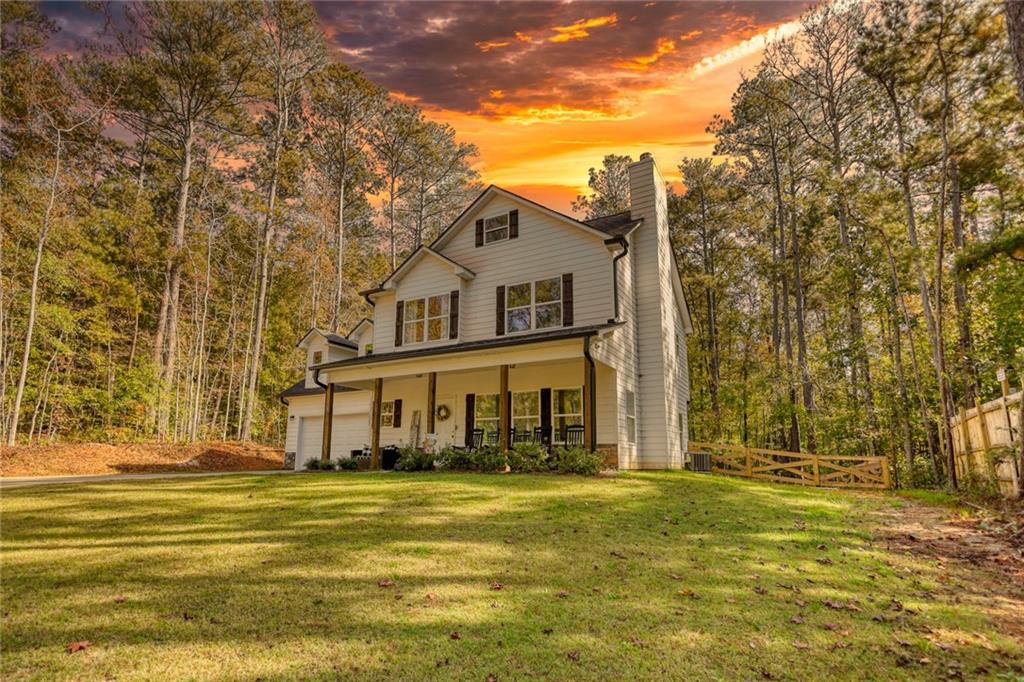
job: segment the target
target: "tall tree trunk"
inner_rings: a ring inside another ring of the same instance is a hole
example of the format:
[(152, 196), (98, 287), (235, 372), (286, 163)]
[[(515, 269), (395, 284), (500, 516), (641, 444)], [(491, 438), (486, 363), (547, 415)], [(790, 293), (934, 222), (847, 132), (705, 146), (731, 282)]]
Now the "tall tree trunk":
[(345, 185), (347, 173), (346, 169), (347, 163), (343, 160), (343, 168), (338, 188), (337, 225), (336, 260), (336, 273), (334, 299), (332, 303), (331, 326), (331, 331), (338, 331), (340, 324), (341, 309), (343, 300), (345, 231), (344, 222)]
[(1014, 59), (1019, 98), (1024, 103), (1024, 3), (1019, 0), (1005, 0), (1005, 8), (1006, 22), (1009, 39), (1009, 46)]
[(242, 420), (240, 435), (241, 440), (250, 440), (254, 408), (262, 358), (262, 349), (264, 326), (267, 313), (267, 304), (274, 235), (274, 215), (278, 190), (280, 161), (284, 132), (287, 128), (289, 103), (284, 94), (278, 94), (278, 116), (273, 149), (270, 182), (267, 201), (267, 211), (264, 225), (256, 306), (255, 327), (253, 342), (253, 354), (247, 388), (248, 395)]
[(46, 241), (51, 228), (59, 177), (63, 142), (62, 131), (57, 128), (56, 135), (54, 163), (50, 181), (49, 196), (37, 242), (29, 298), (29, 307), (22, 353), (20, 371), (13, 403), (7, 435), (7, 446), (15, 446), (18, 429), (21, 405), (23, 399), (32, 347), (38, 304), (38, 291), (41, 267)]
[(195, 135), (190, 125), (183, 142), (182, 153), (182, 161), (179, 172), (179, 187), (174, 230), (170, 251), (166, 264), (166, 285), (165, 292), (167, 299), (165, 316), (166, 324), (166, 342), (161, 334), (162, 327), (158, 324), (157, 339), (155, 345), (161, 354), (163, 361), (157, 365), (160, 370), (160, 384), (157, 399), (157, 430), (159, 438), (166, 438), (169, 429), (170, 407), (166, 401), (167, 393), (174, 385), (180, 312), (180, 295), (183, 252), (185, 248), (185, 237), (190, 187), (192, 157)]

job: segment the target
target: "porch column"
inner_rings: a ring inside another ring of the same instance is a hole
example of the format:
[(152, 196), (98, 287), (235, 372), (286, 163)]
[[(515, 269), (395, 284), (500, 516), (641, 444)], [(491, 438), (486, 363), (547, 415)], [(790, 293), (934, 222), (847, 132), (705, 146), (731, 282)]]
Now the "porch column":
[(378, 377), (374, 382), (374, 386), (371, 410), (371, 457), (370, 468), (374, 470), (380, 469), (381, 462), (380, 457), (380, 432), (381, 410), (382, 387), (383, 379)]
[(509, 448), (509, 433), (511, 426), (511, 419), (510, 410), (511, 406), (508, 394), (508, 379), (509, 365), (500, 365), (499, 400), (499, 447), (503, 452), (507, 452)]
[(436, 390), (436, 372), (429, 372), (428, 377), (427, 414), (427, 426), (426, 433), (431, 434), (435, 433)]
[(330, 457), (332, 436), (333, 420), (333, 409), (335, 389), (335, 383), (329, 382), (325, 391), (323, 424), (322, 433), (322, 442), (321, 461), (325, 463), (329, 461)]
[(584, 447), (589, 451), (595, 451), (596, 435), (595, 405), (596, 370), (595, 361), (585, 354), (583, 366), (584, 370), (583, 385), (583, 414), (584, 436)]

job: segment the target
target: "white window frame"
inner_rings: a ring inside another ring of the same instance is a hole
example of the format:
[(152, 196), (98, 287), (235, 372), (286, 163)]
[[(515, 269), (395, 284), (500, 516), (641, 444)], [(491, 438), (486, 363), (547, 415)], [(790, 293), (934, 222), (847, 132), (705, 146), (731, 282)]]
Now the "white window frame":
[(626, 438), (627, 442), (632, 444), (636, 443), (636, 431), (637, 427), (636, 418), (636, 396), (635, 391), (625, 388), (623, 398), (623, 411), (625, 416), (626, 434)]
[[(578, 425), (583, 425), (583, 401), (584, 399), (582, 386), (564, 386), (551, 388), (551, 427), (552, 431), (551, 436), (553, 443), (563, 443), (566, 441), (561, 438), (561, 433), (558, 422), (559, 418), (572, 417), (579, 417)], [(558, 412), (556, 409), (556, 393), (560, 391), (579, 391), (579, 412)]]
[[(494, 393), (476, 394), (474, 401), (474, 429), (483, 429), (485, 434), (491, 431), (498, 432), (500, 427), (501, 403), (499, 393)], [(495, 396), (497, 409), (495, 417), (481, 417), (479, 414), (479, 409), (482, 397), (490, 397)], [(480, 424), (483, 422), (490, 424), (493, 422), (493, 428), (486, 428)]]
[[(446, 292), (405, 300), (403, 304), (402, 339), (404, 344), (414, 344), (449, 341), (451, 305), (450, 293)], [(446, 311), (442, 316), (431, 316), (429, 311), (430, 299), (444, 299)], [(430, 339), (430, 324), (431, 320), (441, 320), (442, 337), (435, 339)], [(422, 341), (410, 338), (407, 332), (409, 325), (421, 325), (423, 329)], [(409, 318), (410, 305), (414, 305), (418, 302), (422, 303), (422, 317)]]
[[(515, 334), (533, 331), (540, 329), (554, 329), (564, 325), (564, 290), (561, 274), (551, 277), (546, 277), (531, 281), (527, 281), (506, 285), (505, 290), (505, 334)], [(559, 305), (559, 314), (557, 324), (541, 327), (537, 327), (537, 306), (544, 306), (555, 305)], [(537, 302), (537, 283), (553, 279), (558, 285), (558, 298), (550, 301)], [(511, 288), (528, 285), (530, 289), (530, 302), (526, 305), (510, 306)], [(511, 312), (525, 309), (529, 311), (530, 325), (525, 329), (511, 330)]]
[[(506, 212), (492, 215), (483, 219), (483, 244), (485, 245), (507, 241), (509, 240), (511, 227), (510, 212)], [(494, 220), (504, 218), (504, 224), (502, 225), (488, 227), (488, 222)], [(491, 238), (491, 235), (501, 232), (499, 231), (504, 230), (504, 236)]]
[(383, 428), (393, 428), (394, 416), (395, 400), (388, 400), (386, 401), (381, 401), (380, 420), (380, 426)]
[[(516, 428), (515, 422), (517, 419), (524, 420), (531, 420), (532, 426), (525, 431), (532, 436), (533, 428), (541, 426), (541, 413), (542, 411), (540, 390), (526, 390), (524, 391), (513, 391), (511, 399), (511, 418), (510, 423), (512, 428)], [(536, 396), (536, 413), (532, 414), (517, 414), (516, 409), (516, 396), (530, 394)]]

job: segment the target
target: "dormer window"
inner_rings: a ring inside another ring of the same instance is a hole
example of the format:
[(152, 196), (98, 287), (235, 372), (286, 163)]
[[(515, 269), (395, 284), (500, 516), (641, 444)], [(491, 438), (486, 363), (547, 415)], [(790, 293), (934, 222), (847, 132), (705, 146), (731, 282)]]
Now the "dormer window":
[(508, 234), (509, 220), (508, 213), (489, 217), (484, 220), (484, 242), (487, 244), (508, 239)]
[(429, 297), (404, 301), (404, 322), (403, 339), (405, 343), (418, 343), (426, 340), (430, 341), (447, 340), (449, 336), (449, 327), (450, 305), (449, 294), (442, 294)]
[(322, 362), (323, 355), (323, 351), (314, 351), (312, 355), (313, 359), (313, 364), (316, 365)]

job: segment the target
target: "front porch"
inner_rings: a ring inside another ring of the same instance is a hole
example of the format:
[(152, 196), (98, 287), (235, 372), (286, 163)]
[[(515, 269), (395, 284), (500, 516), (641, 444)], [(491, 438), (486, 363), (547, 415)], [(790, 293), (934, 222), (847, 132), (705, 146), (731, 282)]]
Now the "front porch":
[[(575, 445), (605, 452), (611, 465), (618, 465), (619, 440), (617, 375), (612, 368), (588, 357), (589, 339), (574, 338), (487, 353), (478, 351), (457, 351), (414, 359), (408, 357), (392, 359), (365, 357), (321, 370), (321, 381), (372, 391), (369, 440), (370, 467), (381, 468), (381, 450), (388, 446), (412, 446), (437, 451), (450, 446), (474, 448), (486, 443), (508, 450), (515, 442), (536, 441), (548, 446)], [(324, 431), (324, 452), (330, 452), (330, 427)], [(325, 412), (331, 408), (332, 388), (325, 392)]]

